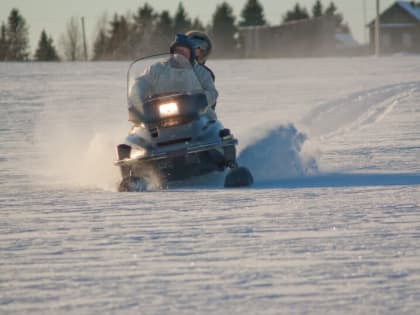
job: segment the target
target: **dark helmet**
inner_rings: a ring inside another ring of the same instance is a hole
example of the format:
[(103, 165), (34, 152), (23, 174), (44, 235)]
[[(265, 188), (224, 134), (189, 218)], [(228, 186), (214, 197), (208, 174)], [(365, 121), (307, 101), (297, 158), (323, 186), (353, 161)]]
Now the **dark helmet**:
[(177, 34), (173, 42), (171, 43), (170, 48), (170, 53), (173, 54), (176, 46), (181, 46), (189, 48), (190, 52), (191, 52), (190, 57), (190, 62), (193, 63), (195, 59), (195, 56), (193, 44), (191, 40), (189, 39), (187, 35), (183, 34)]
[(211, 40), (207, 34), (203, 32), (199, 31), (197, 31), (191, 30), (193, 31), (188, 31), (186, 34), (188, 37), (193, 43), (194, 48), (199, 48), (201, 51), (201, 55), (197, 58), (197, 62), (201, 64), (205, 63), (212, 50), (212, 44)]

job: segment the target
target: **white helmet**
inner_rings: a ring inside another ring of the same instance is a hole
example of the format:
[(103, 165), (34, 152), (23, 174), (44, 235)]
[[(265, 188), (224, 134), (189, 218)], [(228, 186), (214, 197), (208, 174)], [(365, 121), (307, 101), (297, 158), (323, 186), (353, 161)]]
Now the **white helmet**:
[(201, 64), (205, 64), (206, 61), (211, 52), (212, 48), (212, 44), (211, 40), (207, 34), (201, 31), (197, 31), (191, 30), (193, 31), (188, 31), (186, 34), (188, 37), (192, 42), (195, 49), (198, 48), (201, 50), (201, 55), (196, 58), (198, 63)]

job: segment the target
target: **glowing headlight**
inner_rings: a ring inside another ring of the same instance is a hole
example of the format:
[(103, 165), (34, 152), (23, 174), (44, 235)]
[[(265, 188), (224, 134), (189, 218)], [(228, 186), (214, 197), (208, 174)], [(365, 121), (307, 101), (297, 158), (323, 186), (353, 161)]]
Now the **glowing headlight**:
[(144, 156), (146, 152), (143, 148), (133, 148), (133, 146), (130, 152), (130, 159), (135, 159), (140, 158)]
[(180, 112), (179, 111), (177, 103), (173, 102), (169, 103), (166, 103), (159, 105), (159, 112), (161, 117), (168, 117), (176, 115)]

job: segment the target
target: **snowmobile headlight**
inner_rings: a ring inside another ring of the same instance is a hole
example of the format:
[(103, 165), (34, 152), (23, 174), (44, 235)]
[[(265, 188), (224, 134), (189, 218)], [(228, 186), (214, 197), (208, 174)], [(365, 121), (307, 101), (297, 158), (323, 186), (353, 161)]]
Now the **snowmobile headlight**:
[(179, 111), (177, 103), (173, 102), (169, 102), (171, 103), (164, 103), (159, 105), (159, 112), (161, 117), (168, 117), (173, 116), (179, 114)]
[(133, 148), (132, 146), (130, 153), (130, 159), (135, 159), (140, 158), (144, 156), (146, 152), (146, 150), (142, 148)]

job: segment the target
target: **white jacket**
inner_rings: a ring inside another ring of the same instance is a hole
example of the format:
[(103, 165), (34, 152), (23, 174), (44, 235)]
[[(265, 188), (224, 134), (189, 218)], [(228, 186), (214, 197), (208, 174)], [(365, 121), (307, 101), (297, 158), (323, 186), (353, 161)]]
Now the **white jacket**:
[(208, 105), (212, 105), (216, 103), (218, 94), (212, 78), (210, 74), (202, 65), (196, 64), (192, 66), (182, 67), (176, 67), (172, 66), (170, 61), (166, 61), (164, 62), (159, 62), (149, 67), (137, 80), (137, 89), (141, 87), (142, 89), (137, 91), (142, 98), (158, 94), (165, 93), (199, 92), (204, 91), (207, 99)]

